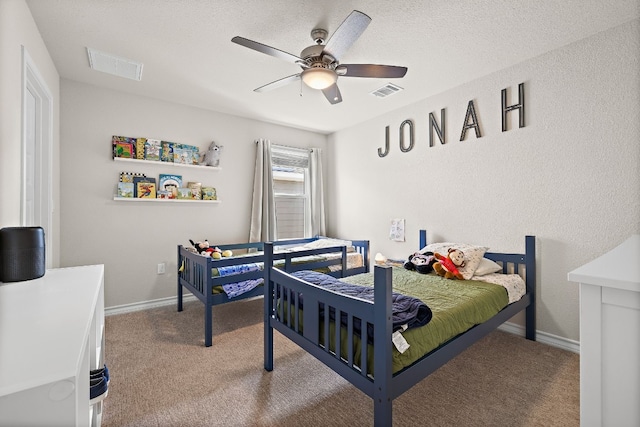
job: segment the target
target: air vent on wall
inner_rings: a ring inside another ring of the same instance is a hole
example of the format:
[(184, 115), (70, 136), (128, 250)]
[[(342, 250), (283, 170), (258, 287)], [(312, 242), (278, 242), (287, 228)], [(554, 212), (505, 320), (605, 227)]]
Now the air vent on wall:
[(143, 65), (142, 63), (136, 61), (95, 50), (87, 47), (87, 49), (89, 60), (89, 64), (92, 69), (117, 76), (139, 81), (141, 80)]
[(373, 95), (377, 97), (382, 98), (387, 97), (396, 93), (404, 89), (400, 87), (391, 83), (389, 83), (384, 86), (370, 93)]

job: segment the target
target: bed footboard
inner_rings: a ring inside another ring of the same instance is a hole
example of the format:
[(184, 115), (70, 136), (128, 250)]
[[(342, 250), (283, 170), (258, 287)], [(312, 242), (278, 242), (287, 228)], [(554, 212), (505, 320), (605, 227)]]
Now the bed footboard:
[[(358, 361), (354, 359), (356, 343), (370, 341), (387, 343), (391, 341), (392, 328), (391, 313), (392, 302), (391, 281), (392, 273), (390, 267), (376, 267), (375, 271), (374, 302), (335, 293), (296, 278), (274, 267), (265, 269), (265, 328), (264, 367), (270, 372), (273, 368), (273, 329), (277, 330), (299, 345), (371, 397), (377, 396), (376, 390), (386, 390), (388, 387), (377, 387), (377, 384), (392, 376), (388, 369), (391, 365), (391, 347), (385, 345), (375, 346), (373, 370), (367, 365), (369, 358), (369, 345), (360, 345), (361, 356)], [(346, 319), (346, 325), (342, 328), (338, 327), (330, 328), (330, 311), (335, 313), (334, 319)], [(265, 243), (265, 264), (271, 265), (273, 254), (269, 243)], [(374, 337), (369, 336), (366, 324), (379, 325), (373, 331)], [(357, 322), (361, 322), (362, 337), (357, 334), (354, 327)], [(302, 304), (300, 295), (304, 295), (304, 310), (300, 310)], [(342, 348), (342, 341), (346, 341), (346, 348)]]

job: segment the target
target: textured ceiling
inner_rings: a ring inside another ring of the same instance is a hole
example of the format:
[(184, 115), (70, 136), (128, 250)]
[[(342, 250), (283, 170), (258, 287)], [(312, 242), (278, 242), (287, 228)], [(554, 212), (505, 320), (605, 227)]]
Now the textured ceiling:
[[(640, 15), (639, 0), (533, 0), (382, 1), (319, 0), (314, 2), (295, 0), (171, 0), (26, 0), (61, 77), (121, 91), (236, 115), (327, 133), (335, 131), (369, 119), (636, 18)], [(407, 66), (409, 71), (404, 78), (391, 80), (341, 77), (338, 81), (344, 102), (330, 105), (320, 92), (295, 83), (264, 93), (255, 93), (253, 89), (301, 70), (298, 66), (232, 43), (231, 37), (238, 35), (296, 55), (313, 43), (309, 34), (313, 28), (325, 28), (331, 34), (354, 8), (372, 17), (371, 24), (340, 61), (344, 63), (369, 63)], [(142, 82), (137, 82), (94, 71), (89, 68), (86, 46), (144, 63)], [(389, 82), (397, 84), (406, 90), (381, 100), (368, 94)]]

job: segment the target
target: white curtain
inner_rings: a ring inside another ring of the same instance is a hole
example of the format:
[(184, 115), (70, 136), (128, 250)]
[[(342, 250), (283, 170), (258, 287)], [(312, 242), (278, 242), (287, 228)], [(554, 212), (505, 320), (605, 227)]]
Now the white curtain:
[(272, 241), (277, 240), (275, 201), (274, 199), (272, 166), (271, 157), (271, 141), (264, 139), (260, 139), (256, 141), (256, 157), (254, 181), (251, 220), (249, 242)]
[[(287, 151), (286, 147), (276, 146), (273, 150), (270, 140), (260, 139), (256, 141), (256, 157), (250, 230), (249, 242), (273, 241), (278, 239), (276, 220), (276, 207), (275, 203), (272, 167), (275, 149), (277, 155), (276, 160), (283, 162), (283, 152)], [(305, 176), (307, 202), (305, 207), (307, 220), (305, 224), (305, 237), (320, 235), (325, 236), (326, 232), (325, 203), (323, 186), (322, 165), (322, 151), (316, 148), (310, 149), (308, 161), (300, 157), (299, 149), (288, 148), (290, 158), (285, 156), (285, 160), (301, 165), (309, 172)]]
[(309, 213), (310, 232), (309, 236), (326, 236), (325, 202), (323, 186), (322, 163), (322, 153), (321, 149), (313, 148), (310, 153), (309, 172), (309, 200), (310, 204)]

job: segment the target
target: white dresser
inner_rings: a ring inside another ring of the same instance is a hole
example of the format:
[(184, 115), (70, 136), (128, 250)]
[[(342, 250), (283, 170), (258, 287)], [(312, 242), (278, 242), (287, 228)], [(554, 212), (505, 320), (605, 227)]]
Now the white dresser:
[(0, 426), (99, 426), (101, 421), (102, 402), (89, 406), (89, 371), (102, 366), (104, 362), (104, 265), (87, 266), (47, 270), (44, 276), (34, 280), (0, 284)]
[(581, 426), (610, 426), (615, 427), (640, 426), (640, 235), (634, 235), (609, 252), (568, 274), (568, 280), (580, 283), (580, 401)]

